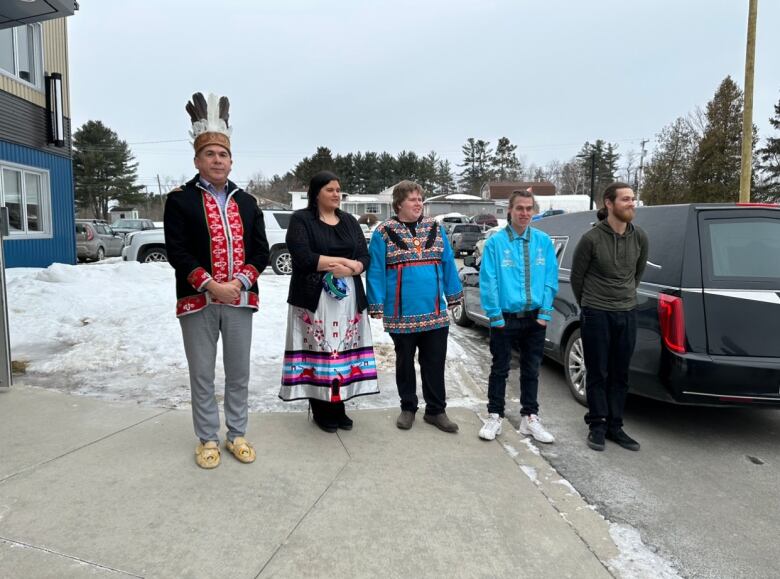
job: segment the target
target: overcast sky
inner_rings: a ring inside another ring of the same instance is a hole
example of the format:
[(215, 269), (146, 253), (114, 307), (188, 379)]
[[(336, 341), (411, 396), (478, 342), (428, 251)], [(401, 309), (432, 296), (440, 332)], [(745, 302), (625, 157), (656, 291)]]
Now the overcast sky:
[[(639, 151), (641, 138), (653, 139), (663, 126), (709, 101), (726, 74), (743, 87), (748, 0), (397, 0), (382, 2), (367, 0), (219, 0), (79, 0), (80, 9), (69, 21), (72, 119), (74, 130), (88, 120), (101, 120), (129, 143), (139, 163), (140, 183), (156, 189), (156, 175), (177, 179), (194, 174), (185, 103), (195, 91), (222, 93), (230, 97), (235, 181), (242, 183), (259, 171), (267, 177), (284, 173), (322, 144), (335, 154), (360, 151), (438, 153), (456, 165), (461, 159), (461, 147), (468, 137), (484, 138), (494, 146), (499, 136), (509, 137), (526, 163), (544, 164), (552, 159), (567, 160), (576, 154), (586, 140), (604, 139), (619, 144), (619, 152)], [(770, 132), (768, 120), (780, 95), (780, 1), (759, 0), (754, 116), (761, 137)]]

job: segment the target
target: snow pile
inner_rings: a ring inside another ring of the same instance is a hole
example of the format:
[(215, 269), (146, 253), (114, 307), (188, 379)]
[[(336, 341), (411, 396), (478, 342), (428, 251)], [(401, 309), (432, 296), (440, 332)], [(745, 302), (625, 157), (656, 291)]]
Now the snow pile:
[(608, 566), (618, 572), (619, 576), (625, 579), (680, 579), (680, 576), (671, 565), (642, 542), (639, 532), (635, 528), (625, 525), (610, 522), (610, 534), (620, 553), (618, 557), (609, 561)]
[[(14, 379), (19, 382), (107, 399), (135, 400), (139, 403), (170, 407), (189, 406), (189, 381), (179, 324), (175, 316), (175, 290), (173, 269), (166, 263), (143, 264), (112, 259), (95, 264), (71, 265), (55, 264), (46, 269), (20, 268), (6, 270), (12, 359), (27, 362), (27, 374)], [(259, 279), (260, 311), (254, 315), (249, 406), (252, 411), (278, 411), (305, 410), (306, 403), (284, 403), (277, 398), (281, 372), (287, 316), (287, 298), (290, 276), (276, 276), (269, 270)], [(391, 338), (383, 331), (381, 321), (371, 319), (377, 360), (384, 387), (381, 395), (360, 398), (350, 404), (361, 408), (395, 407), (399, 404), (393, 377), (395, 359)], [(451, 339), (448, 357), (465, 359), (465, 352)], [(223, 372), (220, 352), (217, 365), (217, 384), (219, 393)], [(461, 401), (456, 395), (452, 401), (457, 405), (472, 406), (469, 396)], [(448, 375), (448, 383), (456, 384), (456, 377)]]

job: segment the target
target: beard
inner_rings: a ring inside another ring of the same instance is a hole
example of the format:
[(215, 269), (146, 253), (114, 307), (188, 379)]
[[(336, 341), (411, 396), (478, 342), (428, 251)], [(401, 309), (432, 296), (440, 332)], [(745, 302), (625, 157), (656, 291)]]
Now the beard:
[(635, 209), (631, 208), (621, 210), (613, 209), (613, 214), (615, 218), (622, 222), (627, 223), (631, 223), (635, 215)]

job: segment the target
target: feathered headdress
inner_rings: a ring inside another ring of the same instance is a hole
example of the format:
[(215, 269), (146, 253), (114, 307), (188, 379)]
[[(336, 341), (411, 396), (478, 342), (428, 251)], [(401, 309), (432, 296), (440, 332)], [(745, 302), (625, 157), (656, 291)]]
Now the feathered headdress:
[(189, 114), (192, 122), (192, 128), (189, 134), (193, 140), (193, 144), (196, 154), (207, 145), (215, 144), (223, 147), (230, 151), (230, 137), (232, 130), (228, 125), (229, 113), (229, 101), (227, 97), (219, 97), (213, 94), (209, 94), (207, 102), (202, 93), (198, 92), (193, 94), (191, 101), (186, 104), (186, 110)]

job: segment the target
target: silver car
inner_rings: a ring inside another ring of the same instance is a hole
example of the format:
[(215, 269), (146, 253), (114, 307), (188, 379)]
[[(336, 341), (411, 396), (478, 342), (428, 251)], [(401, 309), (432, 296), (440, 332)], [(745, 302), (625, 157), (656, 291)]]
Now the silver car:
[(77, 254), (78, 261), (82, 262), (90, 260), (99, 261), (107, 257), (121, 256), (123, 244), (123, 236), (115, 231), (107, 224), (100, 220), (76, 220), (75, 227)]

